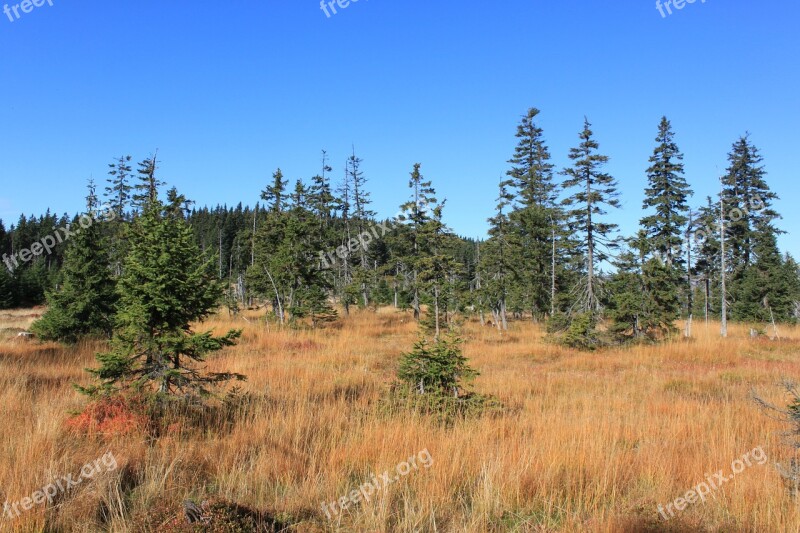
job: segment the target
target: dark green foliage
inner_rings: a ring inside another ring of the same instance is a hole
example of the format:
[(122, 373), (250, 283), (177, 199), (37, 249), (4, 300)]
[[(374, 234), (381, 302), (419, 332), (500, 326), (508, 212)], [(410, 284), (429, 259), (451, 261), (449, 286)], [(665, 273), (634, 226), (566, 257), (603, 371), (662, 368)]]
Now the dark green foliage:
[(518, 143), (511, 161), (512, 167), (507, 173), (509, 180), (505, 183), (513, 200), (513, 209), (509, 214), (510, 230), (515, 236), (509, 241), (513, 249), (511, 253), (519, 266), (516, 288), (511, 295), (513, 309), (528, 310), (536, 320), (552, 312), (553, 306), (551, 290), (553, 271), (552, 261), (554, 238), (559, 249), (563, 230), (563, 214), (556, 204), (557, 188), (553, 181), (553, 165), (548, 147), (545, 142), (542, 129), (534, 122), (540, 111), (531, 107), (517, 128)]
[(116, 215), (114, 211), (99, 213), (94, 187), (90, 184), (90, 194), (87, 200), (87, 213), (83, 217), (84, 222), (89, 221), (88, 226), (76, 224), (74, 236), (68, 242), (58, 288), (48, 294), (48, 309), (39, 321), (32, 326), (32, 330), (40, 339), (74, 343), (85, 337), (111, 337), (117, 299), (115, 282), (110, 267), (109, 256), (101, 225)]
[(403, 356), (398, 371), (398, 379), (421, 394), (448, 395), (458, 398), (463, 392), (463, 385), (478, 376), (478, 372), (472, 369), (468, 364), (467, 358), (463, 356), (461, 346), (463, 342), (460, 338), (452, 335), (438, 339), (432, 343), (423, 338), (415, 344), (413, 350)]
[[(601, 153), (587, 120), (580, 135), (580, 145), (570, 151), (571, 167), (563, 171), (568, 196), (562, 205), (556, 200), (562, 188), (553, 182), (553, 165), (536, 109), (530, 109), (517, 126), (515, 146), (486, 242), (456, 236), (447, 227), (432, 184), (422, 176), (421, 164), (414, 165), (409, 183), (413, 193), (399, 216), (378, 221), (372, 211), (361, 159), (352, 154), (346, 159), (343, 185), (332, 191), (328, 156), (323, 150), (321, 171), (305, 184), (299, 181), (292, 192), (279, 169), (261, 195), (266, 205), (198, 208), (185, 216), (199, 250), (219, 255), (209, 269), (224, 288), (225, 303), (233, 314), (244, 308), (268, 307), (266, 314), (286, 324), (318, 326), (337, 317), (332, 303), (342, 304), (345, 316), (354, 305), (369, 309), (388, 304), (411, 310), (431, 334), (442, 333), (465, 314), (476, 314), (482, 322), (506, 330), (510, 321), (549, 319), (548, 330), (565, 334), (574, 315), (594, 313), (590, 323), (607, 325), (618, 340), (668, 337), (682, 310), (696, 318), (718, 319), (724, 300), (730, 317), (764, 329), (766, 321), (793, 321), (800, 314), (797, 265), (778, 250), (774, 194), (767, 187), (761, 155), (746, 136), (734, 143), (724, 180), (721, 202), (711, 198), (697, 213), (687, 211), (688, 186), (684, 177), (682, 155), (668, 120), (662, 118), (649, 166), (642, 228), (647, 246), (629, 269), (616, 249), (615, 226), (605, 211), (619, 206), (615, 179), (602, 171), (609, 158)], [(106, 198), (116, 219), (102, 224), (114, 279), (122, 277), (134, 220), (143, 217), (145, 205), (154, 201), (159, 185), (156, 156), (143, 160), (134, 171), (127, 155), (111, 163)], [(65, 245), (0, 274), (0, 307), (40, 305), (46, 295), (70, 289), (60, 281)], [(7, 263), (71, 219), (49, 213), (39, 217), (23, 217), (7, 231), (0, 222), (0, 249)], [(175, 197), (169, 212), (181, 219), (189, 204)], [(726, 256), (721, 257), (720, 214), (725, 218)], [(604, 334), (591, 332), (590, 336), (572, 344), (592, 346)], [(722, 298), (721, 263), (725, 259), (726, 299)], [(59, 319), (59, 328), (74, 328), (77, 322)], [(617, 272), (601, 272), (611, 262)], [(579, 323), (572, 333), (586, 331)]]
[(570, 150), (569, 158), (573, 161), (573, 166), (562, 171), (566, 178), (563, 184), (565, 189), (575, 189), (563, 203), (568, 208), (569, 228), (576, 237), (573, 253), (581, 257), (585, 263), (585, 274), (580, 286), (573, 294), (574, 301), (573, 308), (586, 313), (594, 313), (600, 309), (599, 287), (595, 269), (598, 264), (608, 259), (610, 251), (617, 248), (616, 241), (612, 234), (616, 231), (617, 224), (602, 221), (606, 206), (619, 208), (617, 184), (615, 179), (600, 169), (609, 161), (609, 157), (598, 153), (599, 145), (594, 139), (590, 122), (586, 119), (580, 136), (581, 142), (579, 146)]
[[(273, 190), (271, 198), (273, 203), (264, 223), (257, 229), (254, 262), (248, 273), (251, 290), (273, 301), (273, 311), (280, 323), (308, 317), (312, 327), (334, 320), (337, 315), (330, 303), (330, 291), (333, 287), (326, 272), (322, 267), (319, 255), (326, 245), (324, 238), (325, 232), (325, 221), (311, 210), (308, 191), (298, 180), (293, 194), (286, 200), (278, 188)], [(281, 210), (275, 209), (276, 198), (283, 198)]]
[(562, 186), (574, 189), (571, 195), (562, 202), (567, 209), (568, 226), (571, 236), (568, 241), (569, 251), (576, 262), (582, 266), (575, 270), (579, 273), (575, 287), (570, 291), (568, 313), (572, 319), (572, 323), (560, 339), (565, 345), (581, 349), (596, 349), (601, 343), (596, 329), (602, 305), (601, 277), (597, 273), (597, 265), (609, 258), (609, 254), (618, 247), (614, 234), (618, 225), (603, 221), (607, 207), (619, 208), (616, 179), (600, 170), (610, 159), (598, 153), (599, 145), (594, 139), (589, 120), (585, 119), (583, 131), (579, 135), (581, 142), (579, 146), (570, 150), (569, 158), (573, 161), (572, 167), (564, 169), (563, 174), (566, 178)]
[(584, 312), (575, 314), (570, 318), (568, 327), (559, 339), (562, 345), (581, 350), (592, 351), (598, 349), (604, 345), (600, 335), (597, 330), (597, 324), (596, 313), (590, 312)]
[(0, 265), (0, 309), (8, 309), (13, 307), (15, 302), (14, 287), (13, 279), (10, 273), (4, 265)]
[(234, 379), (241, 380), (245, 377), (231, 373), (204, 373), (199, 366), (208, 354), (234, 344), (241, 332), (231, 331), (219, 337), (209, 332), (194, 333), (190, 324), (202, 320), (212, 313), (220, 301), (222, 288), (213, 273), (213, 261), (203, 257), (195, 242), (192, 230), (184, 219), (185, 199), (172, 189), (168, 195), (170, 202), (165, 205), (156, 196), (146, 200), (141, 214), (132, 225), (130, 239), (130, 252), (125, 262), (123, 275), (118, 282), (119, 308), (111, 352), (96, 355), (101, 367), (90, 371), (99, 381), (97, 385), (81, 390), (91, 395), (129, 389), (161, 394), (206, 397), (211, 394), (211, 387)]
[(482, 297), (491, 311), (497, 327), (502, 330), (508, 330), (507, 310), (512, 288), (519, 276), (519, 254), (520, 248), (507, 213), (513, 197), (508, 191), (508, 182), (501, 182), (499, 186), (499, 195), (497, 199), (496, 215), (488, 220), (490, 224), (489, 238), (481, 248), (479, 271), (481, 284), (480, 291)]
[(108, 201), (109, 208), (116, 215), (115, 219), (124, 220), (131, 200), (131, 192), (133, 187), (130, 184), (130, 180), (132, 168), (130, 164), (132, 158), (128, 155), (119, 157), (115, 162), (108, 165), (109, 171), (108, 185), (105, 189), (105, 195)]
[(402, 253), (398, 259), (409, 272), (409, 281), (412, 298), (412, 305), (415, 319), (420, 320), (421, 289), (419, 276), (421, 257), (427, 252), (422, 237), (422, 230), (430, 220), (431, 213), (429, 208), (436, 204), (435, 192), (431, 181), (425, 181), (421, 173), (421, 163), (416, 163), (413, 168), (409, 182), (409, 187), (412, 191), (410, 200), (401, 206), (400, 220), (407, 223), (410, 231), (398, 233), (406, 239), (400, 239)]
[(759, 150), (751, 143), (747, 135), (735, 142), (729, 156), (729, 166), (722, 180), (723, 184), (722, 198), (726, 216), (726, 258), (729, 272), (728, 293), (730, 304), (730, 317), (735, 320), (760, 322), (793, 320), (792, 279), (785, 275), (783, 260), (777, 246), (777, 236), (782, 232), (773, 225), (780, 217), (771, 205), (778, 196), (769, 189), (766, 180), (766, 173)]
[(680, 300), (675, 288), (682, 280), (678, 271), (666, 264), (661, 256), (646, 258), (646, 241), (642, 232), (638, 241), (633, 242), (635, 250), (622, 253), (617, 262), (617, 273), (612, 277), (608, 287), (611, 295), (608, 307), (608, 317), (612, 322), (609, 327), (609, 332), (617, 341), (652, 341), (663, 340), (676, 332), (674, 324), (680, 314)]
[(450, 423), (459, 418), (481, 415), (504, 410), (502, 404), (494, 398), (470, 391), (466, 385), (479, 374), (469, 365), (461, 350), (462, 340), (452, 333), (432, 342), (424, 338), (417, 342), (412, 351), (404, 355), (400, 363), (397, 374), (399, 382), (394, 385), (386, 398), (382, 401), (383, 407), (392, 413), (410, 411), (433, 416), (446, 423)]
[(653, 213), (641, 218), (642, 239), (646, 239), (648, 260), (644, 263), (645, 277), (650, 271), (650, 276), (645, 281), (649, 301), (646, 306), (652, 318), (645, 329), (647, 335), (652, 338), (653, 329), (665, 333), (672, 330), (672, 321), (679, 317), (681, 301), (686, 300), (687, 313), (691, 313), (691, 295), (685, 253), (684, 238), (687, 234), (688, 216), (689, 211), (688, 198), (693, 194), (684, 177), (683, 155), (675, 142), (671, 125), (666, 117), (662, 117), (656, 139), (657, 145), (649, 161), (651, 166), (647, 170), (648, 186), (645, 190), (643, 209), (652, 209)]
[(683, 155), (674, 141), (674, 134), (670, 123), (666, 117), (662, 117), (656, 142), (658, 143), (649, 161), (651, 166), (647, 169), (648, 182), (643, 203), (643, 209), (653, 209), (654, 213), (641, 219), (641, 226), (645, 233), (651, 251), (661, 256), (666, 265), (679, 267), (685, 263), (682, 252), (685, 229), (688, 222), (687, 214), (689, 210), (687, 202), (692, 193), (684, 177)]

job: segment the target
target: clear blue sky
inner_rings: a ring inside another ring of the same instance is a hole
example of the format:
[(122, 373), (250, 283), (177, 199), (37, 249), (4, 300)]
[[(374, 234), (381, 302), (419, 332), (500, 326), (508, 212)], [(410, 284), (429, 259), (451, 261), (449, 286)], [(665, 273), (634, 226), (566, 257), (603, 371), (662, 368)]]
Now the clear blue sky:
[(327, 19), (316, 0), (153, 1), (53, 0), (12, 22), (0, 12), (0, 215), (8, 225), (22, 213), (74, 212), (81, 208), (88, 176), (103, 181), (111, 158), (125, 153), (142, 160), (158, 147), (162, 178), (201, 205), (254, 203), (273, 170), (280, 166), (290, 179), (307, 178), (318, 172), (320, 149), (328, 149), (339, 177), (351, 143), (362, 158), (378, 214), (391, 217), (407, 196), (407, 175), (417, 160), (448, 202), (446, 220), (461, 235), (482, 236), (514, 144), (517, 120), (531, 105), (542, 109), (541, 122), (557, 166), (564, 167), (586, 114), (592, 122), (603, 152), (613, 158), (607, 170), (620, 180), (624, 208), (612, 215), (628, 234), (639, 219), (647, 164), (661, 114), (671, 119), (686, 157), (687, 177), (696, 191), (695, 206), (716, 191), (731, 143), (747, 130), (765, 155), (770, 185), (782, 198), (777, 207), (784, 216), (782, 247), (800, 256), (798, 177), (793, 161), (798, 156), (800, 5), (796, 0), (699, 0), (663, 19), (653, 1), (513, 0), (494, 2), (395, 0), (361, 0)]

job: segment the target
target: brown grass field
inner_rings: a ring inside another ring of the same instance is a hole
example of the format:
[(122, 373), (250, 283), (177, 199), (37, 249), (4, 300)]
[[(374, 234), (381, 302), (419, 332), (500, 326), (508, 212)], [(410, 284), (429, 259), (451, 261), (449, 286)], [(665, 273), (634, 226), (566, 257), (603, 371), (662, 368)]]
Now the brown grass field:
[[(1, 531), (135, 531), (163, 510), (181, 518), (183, 500), (221, 499), (264, 512), (291, 524), (289, 531), (470, 531), (674, 531), (775, 532), (800, 530), (800, 512), (773, 464), (793, 456), (779, 434), (786, 428), (760, 411), (750, 397), (751, 389), (784, 406), (788, 398), (779, 385), (782, 378), (800, 378), (800, 329), (780, 328), (782, 340), (750, 339), (745, 326), (733, 326), (730, 339), (718, 338), (718, 325), (695, 324), (695, 340), (583, 354), (545, 343), (539, 326), (520, 321), (506, 334), (469, 322), (465, 327), (465, 353), (481, 374), (474, 383), (475, 391), (495, 395), (507, 408), (502, 414), (462, 420), (448, 426), (421, 415), (385, 413), (378, 401), (392, 382), (399, 358), (416, 340), (416, 326), (407, 314), (390, 309), (359, 312), (341, 320), (341, 326), (319, 331), (279, 330), (256, 320), (257, 313), (247, 313), (250, 322), (221, 315), (203, 326), (220, 331), (233, 327), (245, 330), (239, 345), (211, 358), (208, 368), (246, 373), (245, 390), (264, 398), (259, 407), (227, 430), (168, 434), (154, 440), (134, 431), (119, 435), (79, 434), (66, 421), (88, 402), (70, 385), (90, 382), (84, 368), (94, 366), (93, 354), (103, 348), (99, 343), (70, 348), (17, 339), (16, 333), (28, 327), (39, 311), (26, 310), (0, 314), (0, 496), (7, 502), (19, 501), (64, 474), (75, 473), (110, 450), (120, 466), (59, 495), (52, 505), (38, 505), (14, 519), (0, 518)], [(411, 473), (372, 498), (329, 520), (320, 507), (426, 448), (434, 465)], [(719, 470), (731, 472), (731, 462), (760, 445), (770, 461), (752, 467), (667, 522), (656, 511)]]

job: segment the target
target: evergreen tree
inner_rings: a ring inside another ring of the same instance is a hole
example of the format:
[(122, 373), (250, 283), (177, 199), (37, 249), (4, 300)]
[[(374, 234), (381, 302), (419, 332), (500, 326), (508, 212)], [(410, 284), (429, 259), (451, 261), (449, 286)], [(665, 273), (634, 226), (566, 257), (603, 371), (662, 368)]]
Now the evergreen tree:
[(449, 336), (431, 343), (423, 338), (415, 344), (414, 349), (402, 357), (398, 371), (398, 378), (410, 388), (419, 394), (452, 395), (457, 398), (462, 394), (464, 382), (472, 381), (479, 373), (469, 366), (467, 358), (463, 356), (461, 346), (462, 340), (454, 336)]
[(674, 288), (682, 279), (674, 267), (667, 264), (663, 255), (653, 253), (652, 244), (645, 229), (641, 229), (636, 238), (629, 240), (629, 250), (621, 254), (616, 263), (618, 270), (609, 283), (610, 303), (608, 313), (613, 322), (609, 330), (619, 340), (662, 340), (677, 332), (674, 324), (680, 314), (680, 300)]
[[(782, 258), (777, 246), (777, 235), (781, 233), (774, 224), (780, 217), (771, 205), (777, 198), (766, 183), (766, 173), (760, 153), (745, 134), (734, 144), (729, 156), (729, 166), (723, 178), (722, 203), (726, 214), (725, 229), (727, 254), (725, 258), (729, 274), (728, 293), (732, 320), (761, 321), (774, 314), (770, 301), (781, 301), (786, 298), (788, 287), (774, 281), (781, 278)], [(790, 314), (785, 304), (780, 305), (785, 308), (777, 314), (786, 320)]]
[(452, 236), (442, 220), (442, 214), (444, 202), (428, 206), (431, 212), (430, 218), (420, 228), (420, 240), (422, 244), (421, 248), (424, 252), (417, 262), (420, 286), (430, 295), (432, 310), (424, 326), (434, 333), (434, 339), (438, 341), (445, 321), (443, 316), (448, 294), (452, 291), (451, 275), (457, 267), (455, 259), (449, 248)]
[(333, 169), (328, 164), (327, 152), (323, 149), (322, 154), (322, 166), (321, 173), (312, 178), (312, 185), (309, 192), (309, 200), (310, 208), (317, 216), (326, 228), (331, 224), (336, 206), (336, 199), (332, 192), (330, 182), (328, 175)]
[(105, 189), (106, 203), (115, 216), (105, 227), (105, 232), (108, 237), (110, 262), (112, 271), (117, 278), (122, 274), (122, 264), (127, 253), (126, 220), (128, 216), (127, 209), (132, 200), (132, 194), (133, 186), (129, 184), (132, 168), (130, 164), (131, 156), (121, 156), (115, 162), (108, 165), (109, 169), (108, 185)]
[(482, 248), (480, 269), (482, 273), (481, 280), (481, 287), (492, 310), (495, 325), (500, 329), (508, 330), (507, 310), (509, 294), (517, 275), (517, 259), (514, 254), (514, 250), (519, 250), (514, 241), (514, 236), (511, 232), (509, 218), (506, 211), (512, 200), (507, 188), (507, 182), (500, 182), (499, 193), (495, 216), (487, 220), (490, 224), (489, 238)]
[(212, 313), (220, 301), (222, 289), (214, 274), (214, 261), (202, 256), (191, 229), (184, 218), (185, 199), (173, 190), (169, 196), (172, 200), (167, 206), (158, 200), (157, 189), (144, 202), (141, 213), (131, 228), (130, 252), (126, 260), (124, 272), (118, 283), (119, 300), (115, 334), (111, 352), (96, 355), (101, 367), (90, 371), (100, 383), (80, 391), (93, 395), (131, 389), (147, 393), (205, 398), (212, 393), (211, 387), (234, 379), (244, 380), (240, 374), (204, 372), (199, 366), (208, 354), (234, 344), (241, 332), (231, 331), (222, 336), (214, 336), (211, 332), (195, 333), (190, 324), (203, 320)]
[(285, 194), (288, 181), (283, 179), (283, 175), (281, 170), (279, 167), (273, 175), (273, 183), (266, 188), (261, 194), (261, 199), (265, 201), (267, 209), (274, 213), (280, 213), (284, 210)]
[(325, 244), (322, 232), (323, 224), (312, 212), (308, 203), (308, 191), (298, 179), (292, 198), (292, 207), (287, 216), (286, 225), (285, 240), (281, 245), (290, 251), (285, 255), (291, 258), (293, 264), (288, 266), (294, 277), (290, 283), (290, 311), (293, 317), (299, 318), (308, 317), (312, 327), (335, 320), (338, 315), (329, 302), (329, 293), (331, 286), (316, 256), (317, 251)]
[(108, 185), (105, 189), (105, 194), (109, 207), (116, 215), (116, 219), (121, 221), (125, 219), (126, 215), (126, 210), (130, 202), (132, 187), (129, 182), (131, 174), (132, 168), (130, 164), (132, 157), (129, 155), (119, 157), (115, 162), (108, 165), (109, 171)]
[(157, 152), (151, 157), (139, 162), (137, 172), (139, 181), (133, 188), (132, 203), (136, 210), (141, 210), (147, 205), (156, 201), (159, 189), (164, 183), (157, 179), (156, 174), (158, 165)]
[(408, 222), (409, 230), (406, 234), (410, 240), (402, 260), (410, 272), (410, 288), (412, 296), (412, 306), (415, 320), (420, 320), (420, 283), (419, 276), (420, 264), (423, 255), (427, 250), (423, 250), (422, 230), (430, 220), (430, 207), (436, 204), (435, 192), (431, 181), (425, 181), (421, 173), (421, 163), (415, 163), (409, 182), (409, 187), (412, 191), (410, 200), (401, 206), (401, 213), (400, 220)]
[(10, 236), (6, 230), (2, 220), (0, 220), (0, 255), (2, 259), (0, 262), (0, 309), (8, 309), (14, 307), (16, 301), (15, 292), (15, 287), (13, 275), (13, 265), (7, 255), (11, 252), (10, 241)]
[(770, 234), (779, 233), (773, 222), (781, 217), (772, 208), (773, 201), (777, 199), (777, 195), (770, 190), (766, 182), (766, 172), (763, 165), (763, 159), (759, 151), (749, 140), (749, 136), (745, 135), (735, 142), (728, 156), (729, 166), (722, 180), (723, 185), (722, 198), (726, 215), (726, 236), (729, 259), (734, 281), (755, 258), (754, 249), (759, 238), (770, 240)]
[(604, 207), (608, 206), (618, 208), (619, 204), (616, 179), (600, 170), (609, 161), (609, 157), (598, 153), (599, 144), (594, 140), (590, 122), (585, 118), (584, 128), (580, 135), (581, 142), (579, 146), (570, 150), (569, 158), (573, 161), (573, 166), (562, 171), (566, 178), (563, 184), (565, 189), (574, 188), (574, 193), (562, 203), (568, 208), (569, 225), (571, 232), (578, 238), (574, 252), (585, 261), (584, 278), (572, 296), (576, 299), (572, 309), (587, 313), (596, 313), (600, 308), (600, 303), (597, 271), (597, 265), (608, 259), (610, 251), (617, 246), (612, 234), (618, 225), (602, 221), (601, 217), (607, 214)]
[(696, 299), (698, 314), (708, 320), (719, 315), (719, 311), (716, 302), (720, 301), (719, 290), (719, 273), (721, 262), (721, 244), (719, 240), (719, 217), (718, 208), (710, 197), (707, 197), (707, 204), (700, 209), (694, 226), (691, 231), (690, 237), (694, 242), (696, 258), (695, 263), (692, 267), (692, 273), (698, 283), (702, 297)]
[(517, 190), (520, 198), (520, 202), (524, 207), (537, 206), (544, 208), (551, 208), (555, 202), (557, 189), (553, 181), (553, 173), (554, 165), (550, 162), (551, 156), (545, 142), (542, 129), (535, 124), (534, 120), (541, 112), (535, 108), (531, 108), (518, 125), (516, 136), (519, 141), (515, 149), (514, 155), (510, 161), (512, 168), (507, 173), (509, 177), (509, 184)]
[(518, 127), (516, 136), (519, 140), (513, 157), (509, 162), (513, 166), (507, 173), (509, 178), (507, 184), (518, 205), (510, 214), (511, 229), (516, 235), (514, 242), (517, 248), (514, 253), (520, 258), (517, 305), (530, 311), (533, 318), (537, 319), (554, 310), (552, 289), (555, 273), (553, 267), (553, 248), (562, 232), (559, 224), (562, 220), (561, 212), (556, 205), (557, 188), (553, 182), (554, 165), (550, 162), (551, 156), (544, 140), (543, 130), (533, 122), (540, 112), (537, 108), (531, 108)]
[[(90, 224), (81, 224), (72, 238), (68, 241), (58, 289), (47, 294), (48, 309), (31, 328), (41, 339), (73, 343), (85, 337), (111, 337), (117, 300), (104, 233), (100, 223), (106, 221), (98, 218), (98, 204), (94, 184), (90, 182), (86, 213), (83, 218), (90, 220)], [(116, 211), (107, 211), (113, 221)]]
[[(366, 189), (366, 177), (361, 169), (362, 159), (358, 158), (354, 150), (346, 166), (352, 193), (352, 214), (357, 234), (359, 238), (365, 234), (367, 223), (375, 216), (375, 212), (369, 209), (371, 202), (369, 193)], [(353, 281), (360, 291), (363, 307), (369, 306), (369, 288), (374, 282), (374, 277), (369, 265), (367, 248), (363, 244), (358, 246), (358, 255), (359, 263), (353, 270)]]
[(649, 185), (645, 190), (645, 198), (643, 202), (643, 210), (653, 209), (656, 213), (643, 217), (640, 223), (645, 232), (651, 250), (662, 258), (668, 267), (681, 268), (685, 263), (682, 252), (685, 229), (688, 222), (688, 198), (692, 193), (684, 177), (683, 155), (674, 140), (674, 134), (670, 123), (666, 117), (662, 117), (656, 141), (658, 144), (649, 160), (651, 165), (647, 171)]

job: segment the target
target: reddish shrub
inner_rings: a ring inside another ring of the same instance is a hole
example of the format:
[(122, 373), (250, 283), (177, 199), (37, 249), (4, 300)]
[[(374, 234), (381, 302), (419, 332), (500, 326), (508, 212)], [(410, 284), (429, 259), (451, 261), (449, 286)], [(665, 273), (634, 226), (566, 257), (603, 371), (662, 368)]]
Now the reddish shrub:
[(67, 426), (71, 429), (83, 434), (121, 435), (133, 433), (146, 432), (149, 426), (149, 419), (146, 407), (142, 400), (123, 396), (114, 396), (99, 399), (88, 404), (82, 412), (67, 420)]

